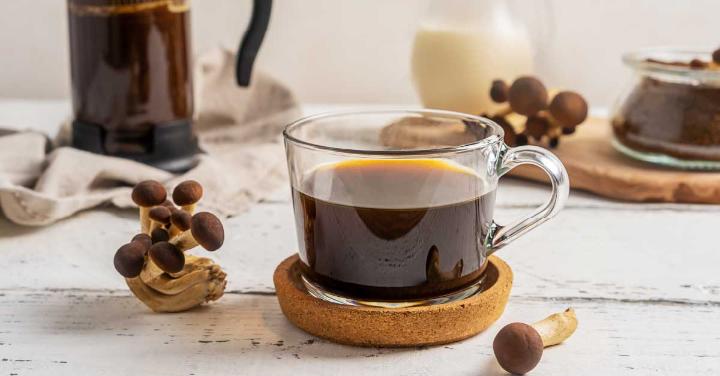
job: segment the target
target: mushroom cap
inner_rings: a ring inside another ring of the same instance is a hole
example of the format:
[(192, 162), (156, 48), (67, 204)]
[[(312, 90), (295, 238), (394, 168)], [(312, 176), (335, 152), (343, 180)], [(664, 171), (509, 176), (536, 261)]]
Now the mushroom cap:
[(169, 240), (169, 235), (168, 231), (162, 228), (156, 228), (151, 232), (150, 236), (153, 244), (160, 242), (167, 241)]
[(714, 63), (720, 64), (720, 48), (713, 51), (712, 55), (712, 59)]
[(564, 91), (557, 94), (553, 99), (550, 104), (549, 110), (553, 118), (559, 122), (564, 127), (574, 127), (582, 123), (587, 118), (588, 110), (588, 106), (586, 101), (580, 94), (570, 91)]
[(508, 100), (509, 88), (506, 82), (498, 79), (493, 81), (491, 85), (490, 94), (491, 99), (497, 103), (503, 103)]
[(224, 241), (224, 229), (220, 220), (213, 214), (206, 212), (201, 212), (196, 214), (192, 217), (191, 228), (191, 233), (194, 239), (204, 248), (209, 251), (214, 251), (221, 247)]
[(185, 257), (183, 252), (173, 245), (167, 242), (163, 241), (155, 244), (149, 249), (149, 255), (152, 261), (162, 270), (168, 273), (175, 273), (180, 271), (183, 269), (185, 262)]
[(171, 216), (171, 210), (164, 206), (156, 206), (150, 209), (148, 214), (150, 219), (157, 222), (164, 224), (169, 224)]
[(710, 65), (706, 62), (700, 59), (694, 58), (696, 59), (692, 59), (689, 63), (689, 67), (693, 69), (703, 69), (708, 67), (706, 66)]
[(145, 207), (150, 207), (161, 204), (166, 200), (167, 192), (162, 184), (153, 180), (147, 180), (139, 183), (135, 186), (132, 192), (132, 199), (138, 206)]
[(191, 205), (197, 203), (201, 198), (203, 194), (203, 189), (201, 185), (196, 181), (192, 180), (186, 180), (177, 185), (174, 190), (172, 196), (174, 203), (181, 206), (187, 205)]
[(142, 233), (135, 235), (131, 240), (131, 242), (140, 242), (143, 246), (146, 252), (149, 249), (153, 242), (151, 236), (148, 235), (143, 233)]
[(181, 231), (186, 231), (190, 229), (192, 221), (192, 216), (185, 211), (177, 209), (172, 211), (170, 220), (172, 225), (176, 227)]
[(523, 76), (514, 81), (510, 87), (508, 93), (508, 100), (513, 111), (525, 116), (531, 116), (547, 107), (548, 95), (547, 90), (542, 82), (536, 78), (531, 76)]
[(500, 330), (493, 341), (493, 348), (496, 358), (503, 369), (511, 373), (522, 375), (532, 370), (540, 361), (543, 351), (543, 345), (542, 340), (539, 334), (532, 326), (522, 323), (516, 322), (507, 325)]
[(515, 145), (513, 146), (522, 146), (527, 145), (529, 141), (528, 136), (524, 133), (520, 133), (516, 135), (515, 140)]
[(541, 139), (550, 128), (550, 124), (546, 118), (539, 116), (528, 116), (527, 121), (525, 121), (525, 131), (528, 135), (537, 140)]
[(147, 250), (142, 242), (138, 241), (135, 241), (122, 245), (116, 252), (113, 260), (115, 268), (123, 277), (130, 278), (138, 277), (144, 265), (145, 258), (145, 254)]

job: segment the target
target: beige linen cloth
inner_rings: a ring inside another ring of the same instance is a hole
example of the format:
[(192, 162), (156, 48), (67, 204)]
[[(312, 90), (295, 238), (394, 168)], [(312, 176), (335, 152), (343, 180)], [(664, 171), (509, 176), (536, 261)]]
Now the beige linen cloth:
[(301, 114), (298, 104), (290, 91), (275, 80), (259, 72), (255, 75), (249, 88), (237, 88), (234, 78), (234, 55), (228, 51), (217, 50), (200, 57), (195, 69), (197, 115), (194, 124), (201, 148), (208, 153), (200, 156), (198, 165), (187, 173), (179, 176), (133, 161), (93, 154), (67, 147), (70, 132), (67, 123), (58, 134), (56, 144), (60, 146), (52, 150), (46, 135), (30, 132), (13, 133), (0, 130), (0, 206), (7, 218), (19, 224), (36, 226), (49, 224), (83, 210), (107, 203), (123, 208), (135, 206), (130, 199), (131, 187), (139, 181), (153, 179), (163, 182), (169, 190), (176, 184), (186, 179), (198, 180), (206, 191), (199, 208), (225, 216), (237, 214), (284, 182), (286, 174), (285, 158), (280, 135), (283, 127)]

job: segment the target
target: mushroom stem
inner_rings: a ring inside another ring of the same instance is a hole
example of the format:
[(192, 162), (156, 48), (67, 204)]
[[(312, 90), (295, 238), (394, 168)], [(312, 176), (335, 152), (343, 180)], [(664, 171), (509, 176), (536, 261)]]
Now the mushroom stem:
[(220, 248), (224, 241), (224, 231), (221, 221), (214, 215), (207, 212), (201, 212), (192, 216), (189, 230), (185, 231), (171, 240), (171, 244), (183, 251), (190, 249), (198, 245), (211, 252)]
[(170, 240), (171, 245), (172, 244), (182, 251), (186, 251), (195, 247), (199, 245), (197, 241), (192, 235), (191, 231), (187, 230), (176, 236)]
[(508, 105), (509, 106), (504, 107), (499, 110), (494, 114), (492, 115), (495, 117), (504, 117), (513, 113), (513, 112), (512, 108)]
[(540, 334), (544, 348), (561, 343), (571, 336), (576, 330), (578, 322), (573, 308), (569, 308), (562, 312), (553, 314), (542, 320), (530, 325)]
[(150, 233), (155, 230), (164, 226), (165, 225), (157, 221), (155, 221), (151, 219), (149, 222), (150, 222), (149, 229)]
[(191, 215), (193, 215), (195, 211), (196, 207), (196, 204), (194, 203), (192, 204), (187, 205), (183, 205), (182, 204), (181, 209)]
[(141, 228), (141, 233), (146, 234), (150, 234), (151, 230), (150, 229), (150, 223), (149, 212), (151, 208), (149, 207), (140, 206), (139, 209), (139, 217)]

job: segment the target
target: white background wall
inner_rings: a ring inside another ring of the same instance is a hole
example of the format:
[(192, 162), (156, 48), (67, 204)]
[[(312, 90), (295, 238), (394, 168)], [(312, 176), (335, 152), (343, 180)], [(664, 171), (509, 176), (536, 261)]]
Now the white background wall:
[[(426, 0), (276, 0), (271, 26), (261, 53), (258, 66), (287, 82), (304, 102), (411, 103), (417, 101), (410, 81), (409, 58), (414, 30), (426, 7)], [(612, 102), (628, 77), (620, 62), (621, 52), (649, 45), (689, 45), (713, 47), (720, 44), (720, 0), (543, 0), (513, 0), (532, 30), (543, 30), (553, 19), (554, 29), (537, 56), (537, 72), (549, 85), (575, 89), (586, 94), (592, 105), (604, 106)], [(0, 97), (66, 98), (68, 94), (67, 24), (64, 0), (1, 0), (0, 5)], [(194, 0), (192, 18), (195, 51), (204, 51), (216, 45), (236, 46), (246, 25), (250, 4), (250, 0)], [(542, 18), (538, 16), (537, 7), (547, 4), (549, 9)]]

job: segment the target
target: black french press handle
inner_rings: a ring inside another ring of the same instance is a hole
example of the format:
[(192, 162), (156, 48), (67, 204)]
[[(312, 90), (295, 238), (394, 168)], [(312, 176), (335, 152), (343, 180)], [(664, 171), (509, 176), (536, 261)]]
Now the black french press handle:
[(236, 67), (236, 81), (239, 86), (245, 87), (250, 84), (252, 70), (254, 62), (268, 27), (272, 5), (272, 0), (253, 0), (253, 9), (251, 18), (247, 29), (242, 40), (237, 54)]

